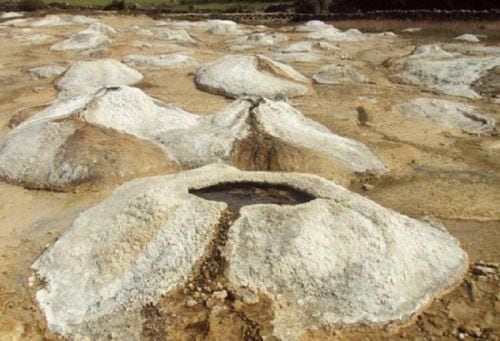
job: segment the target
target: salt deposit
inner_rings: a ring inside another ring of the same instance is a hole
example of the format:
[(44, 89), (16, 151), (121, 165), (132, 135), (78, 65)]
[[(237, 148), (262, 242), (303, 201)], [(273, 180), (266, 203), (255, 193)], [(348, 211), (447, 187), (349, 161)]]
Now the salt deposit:
[(62, 74), (66, 71), (66, 67), (59, 65), (47, 65), (45, 66), (41, 66), (32, 68), (27, 71), (34, 77), (37, 78), (50, 78), (58, 76)]
[(472, 98), (480, 98), (479, 94), (471, 88), (471, 85), (483, 76), (485, 76), (489, 70), (500, 64), (500, 57), (493, 56), (487, 57), (471, 57), (455, 53), (451, 53), (443, 50), (436, 45), (418, 47), (411, 55), (402, 58), (393, 62), (393, 68), (400, 73), (395, 78), (404, 83), (418, 85), (424, 88), (435, 90), (450, 95)]
[(313, 75), (313, 79), (316, 83), (323, 84), (335, 84), (358, 83), (365, 83), (370, 82), (368, 78), (350, 67), (351, 66), (345, 65), (332, 64), (330, 65), (326, 65), (322, 67)]
[(283, 42), (289, 39), (283, 34), (279, 33), (254, 33), (234, 40), (233, 44), (229, 49), (233, 51), (238, 51), (256, 48), (261, 47), (266, 47), (275, 45)]
[(468, 42), (478, 42), (480, 41), (478, 37), (476, 35), (470, 34), (463, 34), (453, 39), (460, 40)]
[(233, 21), (229, 20), (208, 20), (207, 23), (207, 27), (206, 33), (216, 35), (234, 35), (241, 34), (242, 32), (239, 28), (237, 23)]
[(70, 118), (62, 120), (39, 120), (29, 124), (23, 124), (14, 129), (0, 140), (0, 178), (5, 181), (30, 188), (66, 191), (81, 187), (100, 187), (111, 184), (117, 184), (136, 176), (154, 174), (161, 171), (165, 172), (176, 168), (175, 164), (171, 163), (160, 148), (146, 141), (120, 134), (112, 130), (92, 125)]
[(279, 94), (283, 94), (287, 96), (299, 96), (305, 94), (308, 90), (308, 79), (296, 71), (290, 66), (276, 62), (266, 57), (259, 55), (254, 56), (236, 55), (228, 55), (210, 64), (201, 67), (196, 73), (195, 82), (199, 89), (233, 98), (244, 95), (251, 95), (273, 97)]
[(199, 66), (199, 62), (195, 59), (185, 54), (179, 53), (171, 53), (173, 54), (151, 55), (128, 55), (123, 58), (123, 63), (133, 66), (151, 68), (191, 68)]
[(285, 102), (263, 99), (255, 103), (250, 100), (243, 99), (235, 102), (226, 109), (211, 117), (200, 119), (199, 123), (191, 128), (171, 131), (158, 137), (157, 141), (166, 147), (181, 164), (194, 167), (214, 162), (232, 163), (246, 169), (266, 169), (271, 166), (281, 170), (306, 171), (316, 167), (315, 171), (333, 177), (337, 175), (340, 180), (346, 173), (350, 175), (354, 172), (386, 172), (386, 167), (366, 146), (356, 141), (332, 133), (325, 127), (305, 117), (298, 111)]
[(110, 44), (113, 41), (109, 38), (113, 36), (118, 32), (109, 26), (98, 22), (94, 22), (86, 30), (72, 34), (69, 38), (51, 46), (51, 50), (57, 51), (78, 50), (94, 49), (100, 47)]
[(88, 17), (79, 15), (74, 16), (70, 15), (48, 15), (33, 22), (29, 25), (32, 27), (44, 27), (59, 26), (82, 25), (91, 24), (96, 22), (99, 20), (92, 18)]
[(476, 107), (470, 105), (437, 99), (423, 98), (417, 98), (400, 104), (398, 108), (400, 112), (404, 115), (412, 118), (428, 120), (447, 128), (459, 129), (469, 133), (480, 134), (487, 134), (495, 131), (495, 120), (480, 113)]
[(307, 201), (293, 205), (261, 204), (242, 207), (228, 228), (227, 241), (220, 246), (227, 267), (223, 273), (229, 289), (236, 293), (250, 290), (270, 300), (272, 327), (262, 337), (298, 340), (308, 331), (329, 328), (337, 325), (382, 324), (405, 321), (437, 296), (442, 294), (457, 282), (468, 268), (467, 256), (456, 240), (443, 229), (399, 214), (317, 176), (293, 173), (243, 172), (228, 166), (213, 165), (171, 176), (138, 179), (123, 185), (102, 203), (82, 213), (56, 242), (32, 266), (46, 284), (36, 295), (51, 330), (67, 337), (98, 339), (111, 334), (122, 339), (138, 338), (143, 328), (140, 312), (145, 305), (158, 303), (161, 297), (167, 301), (174, 288), (182, 285), (185, 279), (198, 273), (212, 241), (225, 231), (217, 228), (228, 205), (223, 202), (203, 199), (189, 192), (193, 189), (201, 189), (224, 184), (252, 183), (256, 185), (275, 185), (293, 189), (311, 198)]
[(94, 92), (98, 89), (105, 86), (110, 86), (131, 85), (139, 82), (144, 78), (141, 74), (135, 70), (115, 60), (109, 59), (91, 61), (82, 61), (74, 63), (68, 70), (57, 84), (57, 89), (61, 92), (60, 96), (67, 97), (76, 96), (90, 92)]

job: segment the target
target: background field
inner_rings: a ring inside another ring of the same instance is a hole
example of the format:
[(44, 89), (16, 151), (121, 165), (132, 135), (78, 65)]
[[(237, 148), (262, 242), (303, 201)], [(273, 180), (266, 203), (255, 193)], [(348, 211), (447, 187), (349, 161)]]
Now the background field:
[[(180, 1), (158, 0), (125, 0), (126, 5), (134, 5), (136, 4), (144, 7), (155, 6), (159, 6), (170, 7), (179, 10), (186, 10), (193, 7), (200, 10), (225, 10), (233, 8), (238, 9), (264, 9), (271, 5), (280, 5), (285, 4), (292, 5), (294, 1), (282, 1), (278, 2), (272, 1), (209, 1), (184, 0)], [(105, 6), (111, 3), (111, 0), (43, 0), (46, 4), (57, 2), (80, 6)]]

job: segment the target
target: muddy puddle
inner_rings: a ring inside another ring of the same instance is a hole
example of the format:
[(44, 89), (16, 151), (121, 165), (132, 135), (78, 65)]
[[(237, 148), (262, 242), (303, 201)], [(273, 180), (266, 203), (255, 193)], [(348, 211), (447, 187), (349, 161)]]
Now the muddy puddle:
[(279, 185), (248, 182), (243, 182), (239, 183), (226, 183), (189, 191), (190, 193), (207, 200), (216, 201), (221, 201), (227, 203), (229, 212), (237, 215), (241, 207), (250, 205), (261, 204), (294, 205), (308, 202), (315, 199), (315, 197), (307, 193), (288, 186)]

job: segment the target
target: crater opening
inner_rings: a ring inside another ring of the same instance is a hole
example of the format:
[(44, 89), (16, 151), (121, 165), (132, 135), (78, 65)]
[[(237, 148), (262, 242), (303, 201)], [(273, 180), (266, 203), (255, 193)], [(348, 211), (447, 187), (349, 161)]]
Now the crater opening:
[(315, 197), (308, 193), (286, 185), (268, 183), (246, 182), (235, 182), (233, 183), (223, 183), (199, 189), (190, 189), (189, 192), (190, 193), (207, 200), (218, 201), (222, 201), (227, 203), (229, 212), (237, 213), (241, 207), (250, 205), (261, 204), (295, 205), (305, 203), (315, 199)]
[[(227, 203), (228, 207), (222, 215), (216, 230), (215, 236), (212, 240), (208, 249), (195, 274), (185, 285), (182, 292), (191, 298), (201, 293), (210, 297), (215, 289), (225, 291), (227, 295), (219, 305), (223, 304), (236, 323), (242, 323), (243, 340), (263, 340), (261, 332), (266, 326), (265, 321), (256, 316), (235, 308), (233, 303), (238, 295), (227, 282), (224, 274), (229, 264), (223, 252), (227, 241), (230, 227), (239, 216), (240, 207), (257, 204), (295, 205), (308, 202), (315, 199), (315, 196), (287, 185), (269, 183), (247, 182), (226, 182), (198, 189), (190, 189), (189, 193), (207, 200), (223, 202)], [(264, 297), (260, 303), (261, 309), (270, 303)], [(210, 329), (211, 319), (207, 317), (202, 323)], [(206, 304), (200, 308), (206, 315), (210, 316)], [(271, 309), (267, 306), (267, 312)]]

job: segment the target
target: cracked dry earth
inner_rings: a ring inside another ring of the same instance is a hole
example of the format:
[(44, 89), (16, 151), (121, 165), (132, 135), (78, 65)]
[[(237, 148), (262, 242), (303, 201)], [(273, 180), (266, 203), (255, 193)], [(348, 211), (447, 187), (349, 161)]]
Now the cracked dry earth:
[[(289, 99), (289, 103), (309, 118), (321, 123), (335, 133), (365, 143), (390, 170), (382, 176), (364, 174), (354, 177), (348, 187), (381, 205), (415, 218), (430, 217), (442, 223), (468, 253), (471, 266), (462, 283), (433, 302), (404, 326), (342, 328), (331, 330), (312, 331), (303, 336), (303, 340), (375, 340), (398, 339), (425, 340), (469, 339), (498, 340), (500, 333), (500, 177), (500, 144), (496, 134), (480, 136), (437, 125), (429, 121), (408, 118), (395, 111), (393, 107), (413, 98), (426, 97), (456, 101), (476, 106), (499, 122), (498, 89), (490, 84), (477, 90), (487, 95), (476, 100), (447, 95), (416, 86), (393, 82), (387, 60), (409, 55), (418, 44), (440, 43), (448, 51), (475, 54), (492, 54), (488, 48), (498, 48), (499, 29), (486, 23), (491, 37), (484, 40), (485, 48), (474, 50), (474, 44), (453, 41), (453, 35), (433, 29), (414, 34), (396, 32), (398, 37), (379, 37), (358, 42), (339, 42), (334, 44), (350, 54), (350, 60), (331, 55), (322, 62), (286, 62), (309, 79), (324, 65), (334, 63), (348, 65), (368, 78), (371, 82), (328, 85), (312, 84), (306, 95)], [(55, 78), (32, 78), (27, 70), (34, 67), (56, 64), (66, 67), (79, 60), (110, 58), (121, 60), (128, 54), (161, 54), (184, 51), (204, 65), (228, 54), (234, 37), (211, 35), (195, 26), (185, 28), (199, 42), (194, 45), (162, 44), (153, 37), (141, 33), (140, 29), (153, 29), (158, 22), (143, 16), (128, 16), (93, 13), (94, 17), (118, 30), (111, 44), (102, 48), (76, 52), (54, 52), (50, 46), (84, 29), (85, 25), (28, 28), (6, 26), (0, 28), (0, 134), (7, 134), (12, 119), (23, 120), (47, 106), (56, 98)], [(272, 303), (266, 297), (238, 296), (231, 291), (222, 275), (226, 263), (218, 251), (225, 241), (225, 233), (241, 207), (257, 200), (290, 204), (308, 200), (279, 188), (212, 190), (195, 194), (207, 199), (230, 202), (229, 208), (206, 257), (195, 275), (155, 305), (146, 305), (142, 311), (142, 338), (146, 340), (260, 340), (269, 328), (273, 315)], [(34, 297), (36, 287), (42, 283), (30, 286), (31, 265), (66, 229), (81, 212), (105, 199), (114, 186), (80, 192), (55, 192), (30, 190), (0, 182), (0, 340), (24, 340), (61, 339), (50, 331)], [(144, 78), (137, 86), (151, 96), (202, 116), (212, 114), (227, 106), (231, 100), (198, 90), (193, 81), (196, 68), (167, 68), (151, 69), (138, 67)], [(304, 40), (305, 35), (285, 26), (271, 28), (243, 27), (250, 31), (280, 32), (290, 39), (283, 45)], [(369, 114), (368, 126), (359, 124), (357, 109), (361, 105)], [(267, 54), (275, 50), (273, 46), (259, 46), (244, 52)], [(11, 36), (46, 35), (46, 40), (11, 39)], [(408, 27), (419, 25), (409, 22)]]

